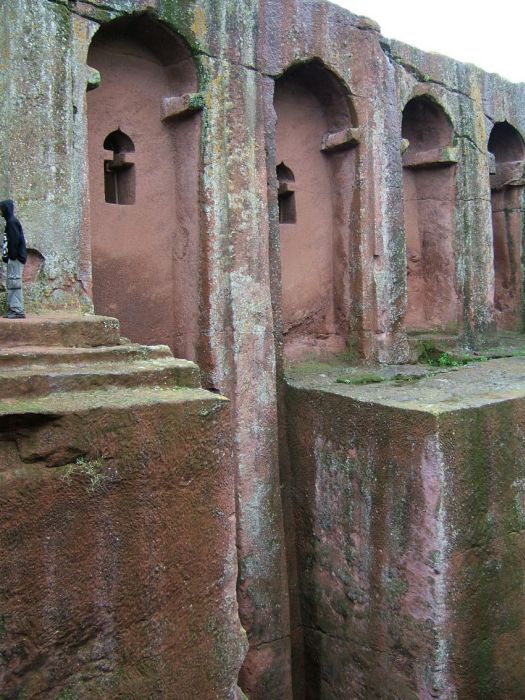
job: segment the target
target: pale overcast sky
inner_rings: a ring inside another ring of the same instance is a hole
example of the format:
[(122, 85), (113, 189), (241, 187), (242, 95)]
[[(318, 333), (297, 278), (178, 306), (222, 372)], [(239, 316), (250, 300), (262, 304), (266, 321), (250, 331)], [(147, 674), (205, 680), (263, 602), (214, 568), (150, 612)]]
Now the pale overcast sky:
[(498, 73), (508, 79), (517, 82), (525, 82), (525, 0), (506, 0), (500, 3), (483, 0), (434, 0), (430, 2), (423, 0), (331, 0), (356, 14), (368, 16), (378, 22), (385, 37), (398, 39), (425, 50), (444, 54), (464, 62), (474, 63), (485, 70)]

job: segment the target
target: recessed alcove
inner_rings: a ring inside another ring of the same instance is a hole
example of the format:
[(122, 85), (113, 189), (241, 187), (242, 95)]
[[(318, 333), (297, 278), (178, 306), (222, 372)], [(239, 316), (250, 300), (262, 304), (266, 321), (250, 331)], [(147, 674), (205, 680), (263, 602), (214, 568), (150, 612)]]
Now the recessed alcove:
[(407, 329), (453, 329), (457, 324), (460, 312), (460, 305), (457, 291), (454, 248), (456, 182), (455, 175), (457, 158), (453, 143), (453, 126), (442, 107), (429, 96), (417, 96), (408, 102), (403, 112), (402, 125), (402, 136), (405, 148), (403, 155), (404, 216), (407, 258), (407, 308), (405, 320)]
[(274, 99), (276, 118), (276, 153), (282, 277), (282, 305), (286, 356), (294, 360), (307, 353), (328, 353), (344, 351), (348, 340), (351, 299), (349, 276), (349, 264), (352, 212), (355, 207), (354, 190), (356, 147), (359, 141), (355, 116), (348, 92), (339, 78), (319, 61), (311, 61), (291, 67), (276, 81)]
[[(177, 355), (195, 360), (198, 334), (199, 282), (199, 212), (198, 208), (200, 107), (196, 70), (188, 48), (179, 36), (148, 13), (138, 13), (102, 25), (93, 38), (88, 55), (88, 66), (100, 79), (87, 94), (88, 116), (90, 215), (94, 305), (96, 313), (118, 317), (124, 335), (137, 342), (168, 344)], [(166, 118), (174, 112), (177, 105), (177, 118)]]
[(523, 196), (525, 156), (525, 145), (522, 137), (515, 127), (505, 121), (494, 124), (488, 141), (493, 237), (494, 269), (494, 303), (496, 326), (505, 329), (516, 329), (522, 325), (522, 242), (524, 226), (523, 217)]

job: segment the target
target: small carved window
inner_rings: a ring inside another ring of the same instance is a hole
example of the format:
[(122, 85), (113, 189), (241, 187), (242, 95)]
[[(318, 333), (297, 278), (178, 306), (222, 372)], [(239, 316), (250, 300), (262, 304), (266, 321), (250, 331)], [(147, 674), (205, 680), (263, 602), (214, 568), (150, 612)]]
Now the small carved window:
[(276, 168), (278, 181), (278, 194), (279, 216), (279, 222), (283, 224), (296, 224), (295, 185), (295, 178), (291, 169), (281, 162)]
[(105, 200), (108, 203), (124, 205), (131, 205), (135, 203), (135, 169), (134, 164), (129, 154), (133, 153), (135, 149), (133, 142), (125, 133), (118, 129), (108, 135), (105, 140), (103, 146), (105, 150), (113, 151), (113, 158), (104, 160), (104, 178)]

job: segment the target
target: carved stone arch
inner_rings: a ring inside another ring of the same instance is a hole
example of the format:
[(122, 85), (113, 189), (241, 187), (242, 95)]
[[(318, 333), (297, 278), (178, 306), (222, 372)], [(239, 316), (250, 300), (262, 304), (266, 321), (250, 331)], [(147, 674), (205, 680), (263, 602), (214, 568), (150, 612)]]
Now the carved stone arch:
[(508, 329), (520, 329), (523, 323), (523, 278), (522, 261), (523, 239), (525, 228), (523, 192), (525, 183), (525, 142), (519, 131), (506, 120), (493, 124), (487, 144), (489, 164), (493, 237), (494, 275), (494, 309), (497, 328)]
[(116, 155), (118, 154), (131, 153), (135, 151), (135, 147), (133, 142), (130, 137), (118, 128), (111, 132), (105, 139), (103, 145), (103, 149), (113, 151)]
[(199, 282), (199, 215), (198, 204), (200, 119), (197, 71), (187, 43), (175, 32), (148, 12), (127, 16), (103, 24), (93, 37), (88, 55), (88, 65), (100, 74), (100, 85), (87, 93), (90, 179), (90, 227), (92, 254), (94, 311), (119, 318), (123, 334), (138, 342), (167, 344), (180, 356), (195, 358), (198, 334)]
[(405, 323), (408, 330), (453, 330), (457, 325), (462, 310), (457, 288), (455, 256), (454, 251), (457, 152), (454, 147), (454, 128), (451, 118), (433, 95), (425, 93), (416, 95), (407, 102), (403, 110), (401, 136), (404, 195), (404, 216), (407, 258), (407, 307)]
[[(341, 79), (320, 60), (316, 58), (289, 66), (275, 82), (274, 105), (277, 118), (276, 131), (276, 157), (279, 188), (283, 319), (286, 355), (293, 359), (310, 352), (338, 352), (345, 349), (349, 334), (351, 300), (349, 271), (349, 259), (352, 213), (355, 209), (354, 192), (356, 153), (359, 137), (355, 111), (349, 91)], [(285, 168), (293, 173), (294, 180), (284, 178)]]
[(295, 197), (295, 177), (291, 169), (282, 162), (277, 166), (276, 171), (278, 182), (278, 192), (279, 224), (293, 224), (297, 223)]
[(104, 150), (112, 152), (112, 157), (104, 160), (104, 181), (105, 203), (121, 205), (131, 205), (135, 203), (135, 189), (136, 177), (134, 163), (129, 154), (135, 153), (135, 146), (130, 137), (119, 129), (115, 129), (105, 139), (103, 145)]
[(495, 122), (491, 130), (487, 146), (489, 153), (494, 154), (495, 163), (503, 163), (523, 161), (525, 158), (525, 142), (519, 130), (507, 121)]
[(409, 142), (407, 152), (425, 152), (436, 149), (448, 147), (453, 145), (454, 129), (452, 119), (440, 102), (431, 93), (417, 94), (409, 99), (403, 108), (402, 127), (402, 137)]

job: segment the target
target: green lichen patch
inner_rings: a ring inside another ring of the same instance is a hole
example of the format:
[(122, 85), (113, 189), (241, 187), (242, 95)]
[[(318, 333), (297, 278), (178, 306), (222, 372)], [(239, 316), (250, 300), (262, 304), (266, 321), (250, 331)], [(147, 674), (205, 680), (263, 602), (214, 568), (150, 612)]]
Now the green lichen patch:
[(363, 385), (376, 383), (380, 383), (385, 381), (385, 377), (375, 373), (366, 373), (364, 374), (360, 374), (353, 376), (348, 376), (346, 377), (342, 376), (337, 378), (335, 382), (349, 385)]
[(417, 374), (401, 373), (396, 373), (392, 378), (396, 386), (401, 386), (404, 384), (409, 384), (417, 382), (424, 378), (428, 373)]

